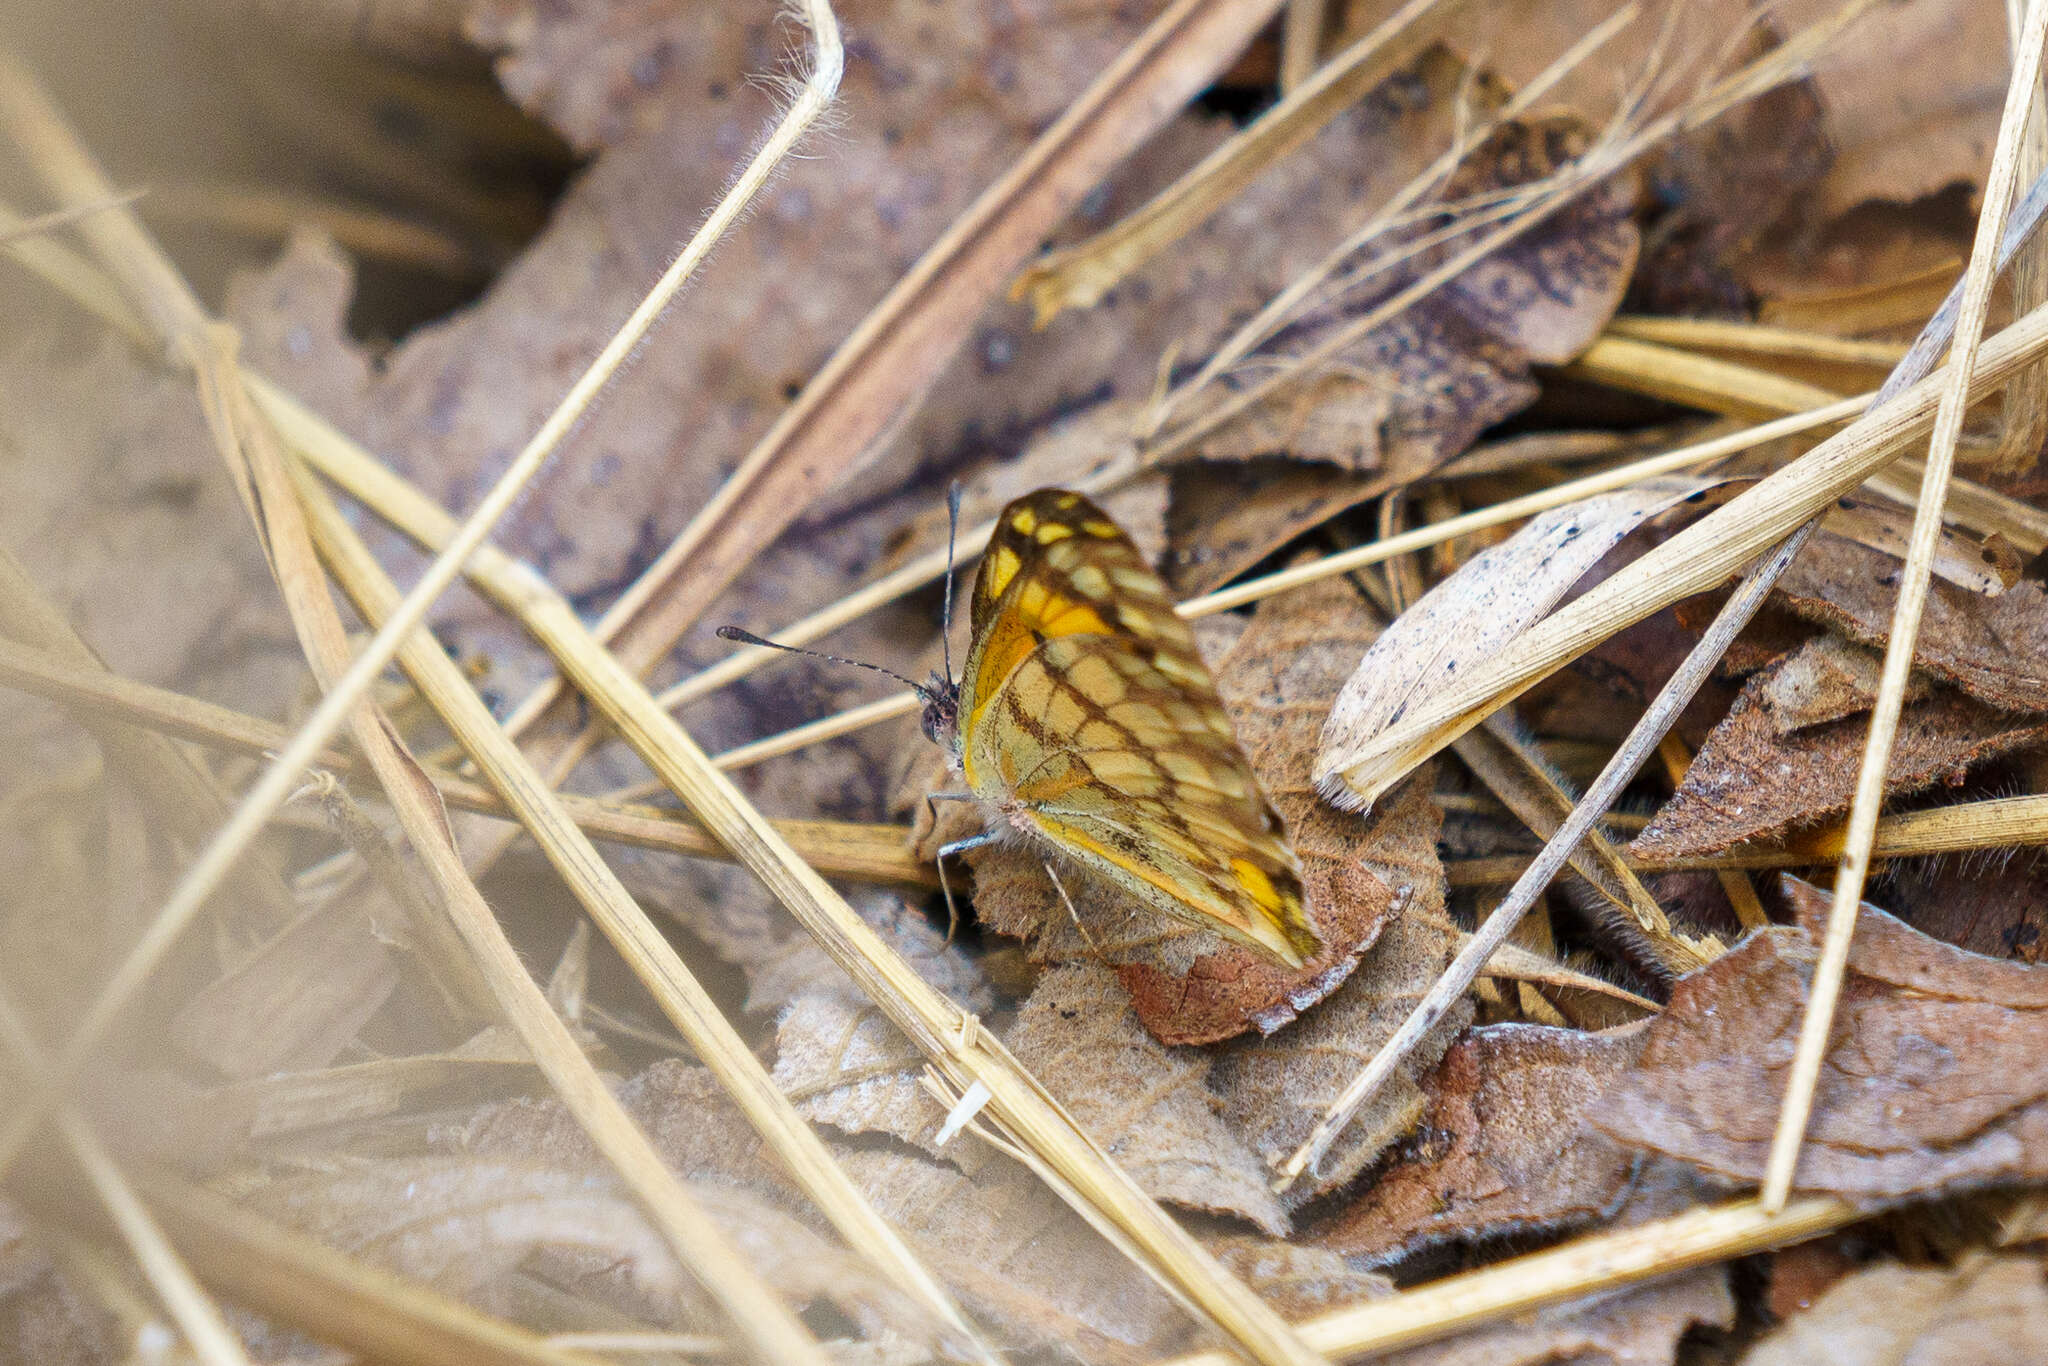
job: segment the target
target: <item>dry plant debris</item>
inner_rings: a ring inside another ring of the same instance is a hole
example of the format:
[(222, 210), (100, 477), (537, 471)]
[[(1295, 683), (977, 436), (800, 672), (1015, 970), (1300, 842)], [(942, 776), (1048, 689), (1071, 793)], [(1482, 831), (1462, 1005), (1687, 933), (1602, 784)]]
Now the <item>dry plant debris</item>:
[[(1806, 462), (1826, 423), (1749, 434), (1739, 420), (1874, 389), (1962, 272), (2013, 72), (2009, 7), (1988, 0), (1459, 3), (1013, 5), (847, 0), (838, 99), (528, 492), (432, 627), (500, 719), (558, 671), (545, 626), (654, 591), (647, 621), (796, 623), (884, 580), (819, 646), (914, 677), (946, 658), (934, 565), (956, 479), (966, 529), (1039, 487), (1086, 489), (1181, 597), (1242, 749), (1287, 830), (1322, 951), (1292, 971), (1012, 843), (947, 867), (965, 918), (951, 926), (923, 863), (977, 820), (907, 723), (864, 727), (738, 770), (748, 797), (814, 836), (912, 852), (826, 865), (873, 944), (959, 1014), (955, 1039), (918, 1036), (742, 870), (651, 841), (617, 791), (645, 776), (625, 745), (532, 746), (628, 894), (663, 927), (836, 1183), (881, 1216), (931, 1288), (813, 1199), (822, 1187), (721, 1084), (735, 1060), (672, 1034), (676, 988), (593, 938), (558, 869), (465, 812), (486, 802), (450, 740), (479, 717), (395, 673), (145, 982), (44, 1133), (0, 1154), (0, 1359), (97, 1364), (181, 1351), (200, 1361), (492, 1360), (760, 1359), (777, 1332), (807, 1360), (1154, 1363), (1204, 1353), (1480, 1365), (2030, 1361), (2047, 1335), (2047, 865), (1985, 810), (2048, 793), (2048, 460), (2042, 452), (2042, 246), (2023, 248), (1984, 341), (2014, 389), (1970, 409), (1948, 526), (1926, 565), (1907, 566), (1917, 464), (1843, 494), (1606, 826), (1298, 1182), (1274, 1179), (1499, 904), (1477, 864), (1526, 863), (1726, 598), (1704, 579), (1628, 630), (1589, 629), (1501, 726), (1359, 792), (1341, 781), (1356, 756), (1671, 542), (1730, 544), (1729, 497)], [(190, 30), (122, 34), (89, 4), (11, 33), (117, 183), (163, 191), (66, 204), (57, 145), (0, 98), (0, 646), (21, 685), (1, 719), (0, 1087), (29, 1099), (163, 899), (335, 673), (344, 618), (307, 558), (302, 518), (365, 603), (303, 462), (347, 489), (349, 523), (404, 582), (435, 535), (409, 497), (460, 517), (478, 504), (796, 95), (810, 35), (786, 16), (660, 0), (450, 0), (408, 20), (348, 3), (288, 36), (289, 9), (179, 0)], [(1758, 1186), (1782, 1102), (1902, 580), (1934, 574), (1883, 789), (1891, 814), (1964, 831), (1869, 883), (1798, 1169), (1796, 1233), (1751, 1220), (1672, 1276), (1550, 1269)], [(727, 749), (874, 696), (875, 675), (778, 657), (733, 673), (706, 630), (668, 646), (656, 624), (617, 642), (631, 671), (732, 684), (683, 688), (690, 735)], [(1134, 1240), (947, 1058), (998, 1054), (1188, 1255)], [(1182, 97), (1093, 130), (1113, 142), (1033, 163), (1082, 93), (1140, 52)], [(232, 10), (248, 72), (197, 97), (178, 59)], [(1342, 553), (1344, 569), (1222, 611), (1199, 595)], [(95, 109), (82, 55), (132, 77), (162, 128)], [(821, 462), (771, 433), (829, 399), (853, 440)], [(867, 325), (917, 353), (915, 379), (838, 372)], [(983, 273), (943, 300), (901, 289), (936, 243)], [(644, 1140), (672, 1201), (590, 1127), (605, 1108)], [(788, 449), (769, 498), (719, 493), (748, 457)], [(1428, 531), (1590, 474), (1590, 497)], [(177, 142), (233, 148), (234, 183), (168, 163)], [(1007, 177), (1031, 229), (969, 217)], [(688, 1270), (714, 1246), (732, 1249), (733, 1279)], [(710, 506), (716, 547), (671, 542)], [(260, 1236), (290, 1257), (220, 1257)], [(1643, 479), (1632, 462), (1704, 449)], [(2031, 129), (2018, 191), (2048, 151)], [(1351, 47), (1399, 12), (1384, 49)]]

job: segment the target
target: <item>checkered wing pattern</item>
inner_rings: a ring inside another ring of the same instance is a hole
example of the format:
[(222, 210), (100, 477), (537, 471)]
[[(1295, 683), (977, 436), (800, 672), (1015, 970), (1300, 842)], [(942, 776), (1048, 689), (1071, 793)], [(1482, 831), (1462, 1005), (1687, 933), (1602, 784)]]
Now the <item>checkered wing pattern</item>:
[(1246, 760), (1185, 622), (1176, 614), (1166, 589), (1125, 534), (1085, 497), (1048, 489), (1018, 500), (1005, 509), (982, 564), (973, 601), (973, 641), (962, 682), (959, 721), (962, 765), (970, 787), (1020, 827), (1163, 912), (1225, 935), (1288, 965), (1299, 966), (1320, 948), (1303, 910), (1297, 863)]

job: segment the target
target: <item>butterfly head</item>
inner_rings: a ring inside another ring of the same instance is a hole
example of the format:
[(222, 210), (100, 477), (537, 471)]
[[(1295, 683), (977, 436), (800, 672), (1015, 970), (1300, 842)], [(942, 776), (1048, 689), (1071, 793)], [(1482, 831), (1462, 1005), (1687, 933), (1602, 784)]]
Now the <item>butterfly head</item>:
[(918, 685), (916, 690), (923, 703), (921, 726), (926, 737), (951, 752), (959, 748), (959, 718), (960, 684), (936, 669), (925, 684)]

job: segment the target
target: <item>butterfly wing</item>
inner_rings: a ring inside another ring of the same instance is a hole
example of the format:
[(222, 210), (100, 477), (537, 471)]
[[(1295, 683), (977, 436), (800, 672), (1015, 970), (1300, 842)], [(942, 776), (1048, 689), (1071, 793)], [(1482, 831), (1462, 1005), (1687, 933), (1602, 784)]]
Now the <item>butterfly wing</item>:
[(963, 765), (969, 784), (1011, 818), (1163, 912), (1235, 939), (1296, 967), (1320, 949), (1302, 906), (1298, 866), (1246, 760), (1185, 622), (1175, 613), (1166, 589), (1125, 535), (1084, 498), (1052, 489), (1019, 500), (1005, 510), (976, 584), (974, 638), (962, 690)]

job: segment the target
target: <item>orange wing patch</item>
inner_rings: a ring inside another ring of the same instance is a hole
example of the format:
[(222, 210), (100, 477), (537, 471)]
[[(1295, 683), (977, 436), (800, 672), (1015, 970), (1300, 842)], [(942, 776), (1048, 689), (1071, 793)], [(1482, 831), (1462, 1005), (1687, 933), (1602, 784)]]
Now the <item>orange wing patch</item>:
[(1240, 748), (1186, 623), (1178, 616), (1165, 587), (1127, 537), (1086, 498), (1050, 489), (1016, 500), (1002, 515), (978, 576), (973, 606), (974, 637), (961, 686), (960, 756), (969, 785), (1009, 819), (1157, 910), (1232, 938), (1290, 966), (1300, 966), (1321, 949), (1303, 908), (1297, 864)]

